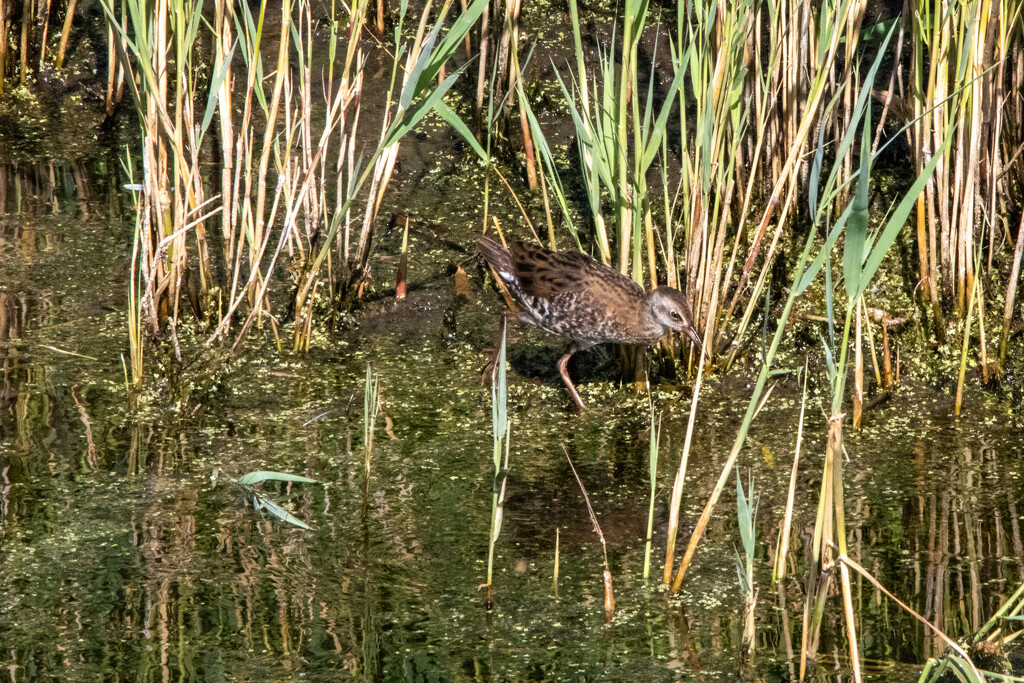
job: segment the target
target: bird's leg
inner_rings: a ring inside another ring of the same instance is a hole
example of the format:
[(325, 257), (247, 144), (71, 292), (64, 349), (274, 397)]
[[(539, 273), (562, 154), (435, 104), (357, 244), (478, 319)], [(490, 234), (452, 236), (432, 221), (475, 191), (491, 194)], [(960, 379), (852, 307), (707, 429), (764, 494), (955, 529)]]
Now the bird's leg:
[(586, 407), (578, 393), (569, 375), (567, 367), (570, 358), (579, 348), (573, 343), (564, 355), (558, 360), (557, 367), (564, 382), (570, 392), (574, 402), (580, 411), (585, 411)]

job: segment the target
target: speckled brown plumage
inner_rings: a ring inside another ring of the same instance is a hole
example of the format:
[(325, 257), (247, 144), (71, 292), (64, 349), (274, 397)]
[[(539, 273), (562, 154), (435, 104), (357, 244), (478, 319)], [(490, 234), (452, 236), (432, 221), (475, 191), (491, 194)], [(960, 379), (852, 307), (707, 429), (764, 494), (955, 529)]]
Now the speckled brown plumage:
[(568, 375), (567, 362), (574, 352), (605, 342), (651, 345), (657, 343), (670, 328), (686, 334), (700, 347), (700, 339), (692, 323), (692, 314), (683, 293), (665, 286), (647, 292), (629, 278), (578, 252), (553, 252), (538, 246), (516, 241), (506, 249), (493, 240), (481, 236), (477, 241), (479, 252), (500, 277), (523, 310), (519, 315), (521, 320), (572, 341), (570, 348), (558, 363), (559, 372), (581, 410), (584, 405)]

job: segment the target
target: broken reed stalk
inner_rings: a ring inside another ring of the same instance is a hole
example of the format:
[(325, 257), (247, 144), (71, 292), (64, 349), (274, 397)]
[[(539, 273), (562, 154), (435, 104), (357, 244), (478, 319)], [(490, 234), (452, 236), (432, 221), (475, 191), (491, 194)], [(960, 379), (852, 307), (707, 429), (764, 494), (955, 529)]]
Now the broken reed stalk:
[[(106, 28), (107, 42), (107, 70), (108, 76), (105, 97), (105, 114), (108, 121), (113, 114), (115, 106), (122, 100), (125, 72), (118, 54), (127, 54), (127, 44), (124, 37), (127, 33), (127, 8), (126, 3), (121, 3), (121, 23), (122, 30), (116, 34), (109, 20)], [(4, 92), (2, 88), (4, 59), (0, 57), (0, 93)], [(0, 29), (4, 29), (4, 20), (0, 17)], [(0, 31), (0, 33), (6, 34), (6, 30)]]
[(552, 583), (552, 588), (556, 598), (558, 594), (558, 584), (560, 564), (560, 528), (556, 526), (556, 540), (554, 554), (553, 576)]
[(42, 29), (39, 41), (39, 51), (37, 65), (37, 72), (41, 70), (42, 66), (45, 61), (48, 44), (49, 25), (50, 19), (52, 0), (41, 0), (41, 2), (34, 2), (38, 15), (37, 22), (42, 22)]
[(604, 605), (606, 621), (610, 621), (614, 614), (615, 603), (612, 576), (608, 559), (606, 541), (590, 502), (587, 492), (574, 466), (566, 448), (563, 443), (563, 450), (582, 492), (594, 530), (598, 536), (602, 546), (604, 561), (603, 583), (604, 589)]
[(875, 380), (877, 386), (883, 386), (883, 378), (879, 367), (871, 318), (871, 314), (863, 297), (859, 309), (866, 330), (867, 344), (871, 357)]
[(807, 386), (809, 358), (807, 356), (803, 370), (803, 389), (794, 456), (782, 530), (780, 534), (773, 571), (773, 580), (780, 581), (786, 576), (787, 570), (786, 558), (788, 554), (794, 507), (798, 470), (807, 397)]
[(405, 227), (403, 233), (403, 237), (400, 257), (396, 280), (395, 298), (398, 300), (405, 300), (407, 292), (408, 262), (408, 244), (409, 220), (406, 216)]
[(522, 0), (506, 0), (506, 16), (502, 39), (503, 45), (507, 40), (508, 46), (508, 53), (507, 57), (511, 62), (508, 91), (510, 96), (514, 98), (518, 95), (518, 106), (521, 130), (523, 137), (527, 186), (532, 192), (539, 188), (536, 166), (536, 159), (533, 141), (530, 132), (530, 127), (523, 102), (523, 90), (520, 86), (522, 77), (518, 55), (519, 51), (519, 18), (521, 10)]
[(490, 40), (489, 19), (490, 11), (489, 5), (481, 15), (477, 81), (475, 111), (476, 116), (477, 140), (482, 140), (484, 126), (483, 113), (484, 95), (486, 90), (488, 55), (488, 51)]
[[(492, 380), (492, 461), (494, 468), (492, 487), (492, 510), (488, 549), (486, 592), (485, 607), (490, 610), (493, 606), (493, 568), (494, 552), (501, 528), (509, 465), (509, 440), (510, 420), (507, 409), (506, 340), (507, 332), (504, 317), (502, 323), (502, 338)], [(502, 466), (502, 451), (504, 451), (504, 466)]]
[(646, 582), (649, 576), (653, 534), (653, 523), (657, 468), (661, 431), (661, 416), (659, 416), (656, 424), (655, 420), (653, 402), (650, 407), (650, 430), (649, 463), (650, 497), (648, 520), (645, 547), (643, 577)]

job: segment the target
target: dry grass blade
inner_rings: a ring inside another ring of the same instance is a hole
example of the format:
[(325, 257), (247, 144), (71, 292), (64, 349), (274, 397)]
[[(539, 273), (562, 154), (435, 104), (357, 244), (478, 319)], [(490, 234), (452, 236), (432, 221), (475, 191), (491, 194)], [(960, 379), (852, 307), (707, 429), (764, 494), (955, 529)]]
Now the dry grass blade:
[(858, 563), (845, 554), (840, 554), (836, 560), (842, 564), (852, 569), (865, 578), (880, 591), (895, 602), (903, 609), (933, 632), (944, 642), (969, 664), (971, 668), (981, 681), (983, 679), (967, 652), (957, 643), (930, 622), (899, 599), (887, 589), (865, 569)]
[(585, 487), (576, 470), (565, 446), (563, 444), (563, 450), (574, 475), (581, 489), (593, 527), (600, 540), (603, 549), (604, 561), (603, 583), (604, 587), (604, 604), (606, 619), (610, 620), (614, 613), (615, 601), (614, 597), (612, 577), (608, 560), (606, 541), (595, 514)]

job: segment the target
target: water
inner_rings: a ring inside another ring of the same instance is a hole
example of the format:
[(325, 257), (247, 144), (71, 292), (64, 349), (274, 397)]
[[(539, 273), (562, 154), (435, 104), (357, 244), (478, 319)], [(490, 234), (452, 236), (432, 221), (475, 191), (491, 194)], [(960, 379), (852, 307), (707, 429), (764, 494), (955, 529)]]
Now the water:
[[(679, 597), (659, 588), (669, 492), (688, 418), (690, 388), (664, 385), (654, 395), (664, 421), (656, 503), (654, 577), (641, 578), (647, 510), (648, 399), (614, 383), (614, 364), (597, 353), (584, 354), (573, 370), (591, 412), (574, 417), (553, 367), (562, 343), (535, 331), (521, 331), (510, 343), (511, 466), (504, 522), (497, 544), (493, 611), (483, 607), (492, 486), (490, 392), (479, 385), (479, 371), (496, 333), (501, 301), (471, 270), (474, 301), (458, 305), (444, 262), (464, 258), (414, 240), (410, 298), (399, 304), (385, 296), (396, 239), (383, 239), (377, 290), (346, 331), (320, 337), (308, 356), (276, 351), (271, 334), (259, 333), (226, 375), (188, 374), (184, 389), (150, 375), (147, 392), (133, 401), (124, 387), (126, 276), (132, 226), (109, 218), (109, 199), (31, 203), (0, 218), (0, 551), (0, 680), (563, 680), (790, 679), (799, 665), (804, 560), (820, 483), (827, 395), (820, 358), (812, 350), (811, 391), (797, 494), (790, 578), (773, 587), (771, 571), (795, 443), (801, 385), (783, 376), (753, 427), (739, 463), (761, 492), (757, 523), (757, 638), (750, 664), (739, 653), (743, 607), (733, 558), (739, 539), (731, 480)], [(867, 412), (863, 431), (847, 429), (846, 506), (850, 553), (887, 588), (954, 638), (976, 631), (1024, 579), (1021, 518), (1024, 439), (1009, 399), (971, 387), (963, 420), (953, 421), (951, 387), (914, 360), (915, 344), (907, 334), (902, 382), (893, 398)], [(702, 394), (684, 500), (682, 539), (687, 537), (728, 454), (748, 399), (756, 358), (712, 379)], [(876, 680), (908, 681), (945, 645), (866, 580), (855, 576), (857, 626), (866, 672)], [(320, 484), (263, 486), (312, 529), (306, 532), (254, 511), (243, 489), (228, 480), (259, 469), (313, 476)], [(840, 598), (829, 597), (816, 678), (834, 680), (849, 674)], [(380, 376), (383, 414), (378, 418), (368, 495), (363, 493), (362, 394), (367, 361)], [(610, 623), (603, 611), (602, 552), (565, 453), (580, 472), (607, 541), (617, 606)], [(789, 352), (780, 365), (800, 366), (804, 350)], [(560, 577), (553, 583), (556, 529), (559, 535)], [(156, 374), (159, 354), (148, 353), (147, 369)]]

